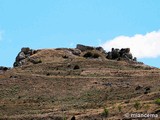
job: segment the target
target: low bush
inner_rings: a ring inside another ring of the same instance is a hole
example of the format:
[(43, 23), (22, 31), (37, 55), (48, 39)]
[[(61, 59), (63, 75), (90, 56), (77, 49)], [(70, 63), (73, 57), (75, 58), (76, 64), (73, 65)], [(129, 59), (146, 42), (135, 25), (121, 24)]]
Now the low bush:
[(157, 98), (155, 101), (156, 104), (160, 105), (160, 98)]
[(88, 58), (92, 58), (93, 55), (92, 52), (88, 52), (86, 53), (85, 53), (83, 57)]
[(99, 58), (100, 56), (98, 53), (88, 52), (84, 54), (83, 57), (88, 58)]
[(134, 107), (136, 110), (140, 109), (140, 102), (136, 101), (134, 105)]
[(108, 117), (109, 113), (109, 110), (106, 108), (104, 108), (102, 115), (106, 117)]

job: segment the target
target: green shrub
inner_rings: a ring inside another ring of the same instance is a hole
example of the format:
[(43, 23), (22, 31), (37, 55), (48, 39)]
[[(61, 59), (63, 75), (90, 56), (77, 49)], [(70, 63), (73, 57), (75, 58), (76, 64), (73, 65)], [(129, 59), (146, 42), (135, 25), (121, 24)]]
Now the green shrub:
[(63, 120), (67, 120), (67, 118), (65, 114), (63, 112)]
[(103, 116), (108, 117), (109, 113), (109, 110), (106, 108), (104, 108), (104, 110), (102, 114)]
[(118, 108), (119, 112), (122, 112), (122, 108), (119, 104)]
[(157, 98), (155, 101), (156, 104), (160, 105), (160, 98)]
[(141, 107), (140, 102), (136, 101), (134, 105), (134, 107), (136, 110), (140, 109), (140, 105)]
[(143, 107), (148, 110), (150, 108), (150, 104), (149, 106), (148, 104)]

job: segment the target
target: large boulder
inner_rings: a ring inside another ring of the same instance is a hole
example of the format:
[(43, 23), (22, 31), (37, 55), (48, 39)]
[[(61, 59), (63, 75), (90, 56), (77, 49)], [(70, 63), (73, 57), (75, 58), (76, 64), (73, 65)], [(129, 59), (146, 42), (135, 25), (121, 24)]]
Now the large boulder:
[(111, 49), (113, 50), (112, 53), (112, 59), (116, 59), (120, 57), (119, 50), (120, 49), (113, 49), (115, 50)]
[(124, 55), (122, 54), (129, 53), (130, 53), (130, 48), (122, 48), (119, 52), (121, 57), (122, 56)]
[(133, 58), (131, 53), (125, 53), (121, 56), (124, 58), (128, 60), (132, 60)]

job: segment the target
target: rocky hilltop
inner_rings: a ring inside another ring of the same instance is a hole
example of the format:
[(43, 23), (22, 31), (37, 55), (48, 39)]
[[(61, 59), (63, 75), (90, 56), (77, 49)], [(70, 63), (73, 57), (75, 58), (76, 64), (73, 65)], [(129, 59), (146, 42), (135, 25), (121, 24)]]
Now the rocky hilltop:
[[(3, 120), (75, 120), (116, 120), (122, 119), (124, 120), (139, 119), (135, 116), (131, 118), (130, 113), (139, 113), (160, 115), (160, 75), (160, 70), (157, 68), (151, 67), (137, 61), (132, 55), (129, 48), (121, 48), (123, 49), (112, 48), (111, 51), (106, 51), (101, 47), (95, 47), (82, 45), (78, 44), (76, 48), (67, 48), (45, 49), (34, 50), (29, 48), (22, 48), (18, 54), (13, 65), (14, 67), (10, 69), (1, 66), (0, 81), (0, 119)], [(155, 116), (155, 119), (160, 119)]]
[[(136, 57), (133, 58), (132, 54), (130, 52), (130, 48), (123, 48), (120, 50), (116, 48), (117, 49), (113, 48), (112, 47), (111, 51), (107, 52), (101, 47), (97, 47), (87, 46), (79, 44), (78, 44), (76, 48), (75, 49), (65, 48), (58, 48), (54, 50), (64, 50), (64, 51), (69, 53), (71, 57), (76, 56), (80, 56), (86, 58), (90, 58), (95, 59), (97, 58), (105, 60), (105, 59), (116, 60), (123, 60), (128, 61), (137, 62), (137, 61)], [(43, 50), (34, 50), (27, 47), (26, 48), (22, 48), (20, 52), (19, 52), (13, 65), (15, 67), (16, 67), (28, 64), (28, 62), (35, 64), (36, 64), (43, 62), (39, 59), (34, 58), (34, 53), (35, 55), (38, 51), (39, 52)], [(63, 58), (67, 58), (70, 56), (64, 55), (66, 56), (62, 56)]]

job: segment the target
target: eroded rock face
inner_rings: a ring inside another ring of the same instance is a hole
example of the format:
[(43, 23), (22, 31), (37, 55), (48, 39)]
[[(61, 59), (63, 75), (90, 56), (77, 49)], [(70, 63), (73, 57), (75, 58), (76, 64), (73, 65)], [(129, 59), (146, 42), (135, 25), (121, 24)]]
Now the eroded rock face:
[(31, 49), (28, 47), (23, 47), (20, 52), (19, 52), (13, 65), (13, 67), (23, 66), (21, 65), (25, 64), (26, 60), (24, 59), (28, 58), (32, 55), (36, 53), (36, 51), (32, 49)]

